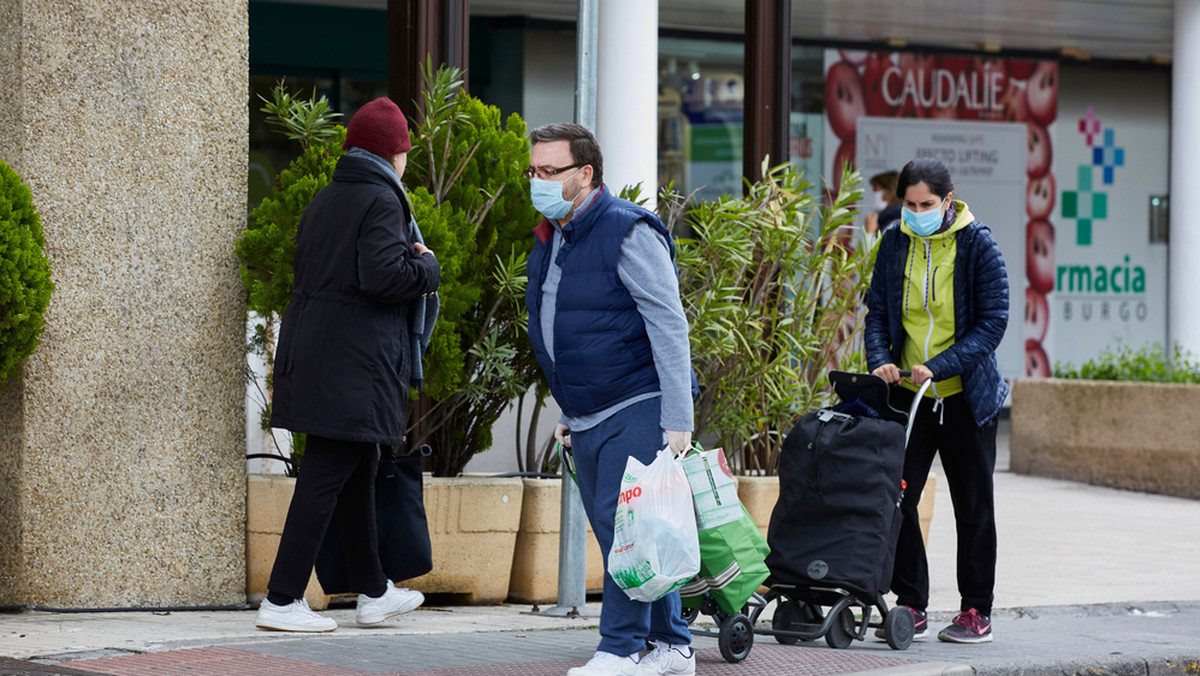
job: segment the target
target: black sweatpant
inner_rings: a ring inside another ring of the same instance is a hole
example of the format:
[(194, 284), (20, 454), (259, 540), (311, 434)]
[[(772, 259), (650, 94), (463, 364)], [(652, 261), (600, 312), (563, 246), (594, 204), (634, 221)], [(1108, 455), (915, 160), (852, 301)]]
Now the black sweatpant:
[(379, 457), (377, 444), (330, 439), (309, 434), (268, 587), (269, 591), (295, 598), (303, 597), (323, 539), (332, 517), (337, 519), (346, 559), (350, 589), (362, 593), (375, 594), (386, 588), (387, 582), (379, 561), (375, 507), (375, 483)]
[[(948, 485), (954, 510), (957, 535), (957, 575), (962, 611), (974, 608), (981, 614), (990, 615), (992, 609), (997, 551), (993, 475), (996, 459), (997, 419), (981, 427), (976, 424), (964, 394), (960, 393), (941, 400), (944, 410), (933, 411), (934, 399), (926, 397), (919, 407), (907, 448), (903, 476), (907, 486), (901, 508), (902, 522), (897, 545), (891, 590), (897, 594), (897, 603), (925, 611), (929, 601), (929, 568), (919, 523), (918, 506), (934, 457), (940, 452), (944, 477)], [(907, 411), (915, 395), (909, 389), (893, 388), (893, 405)]]

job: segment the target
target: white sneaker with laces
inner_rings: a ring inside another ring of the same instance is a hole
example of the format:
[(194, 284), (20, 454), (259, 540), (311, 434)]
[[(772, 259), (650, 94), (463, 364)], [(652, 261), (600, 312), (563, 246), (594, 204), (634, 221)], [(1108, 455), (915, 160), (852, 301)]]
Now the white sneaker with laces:
[(337, 627), (337, 623), (333, 619), (322, 616), (311, 610), (305, 599), (301, 598), (282, 606), (276, 605), (264, 598), (257, 613), (256, 627), (281, 631), (298, 632), (333, 632)]
[(636, 673), (640, 676), (679, 675), (685, 675), (690, 676), (695, 674), (695, 651), (688, 645), (671, 645), (662, 641), (650, 641), (654, 646), (653, 650), (642, 657)]
[(640, 673), (638, 670), (639, 666), (636, 653), (629, 656), (622, 656), (601, 651), (597, 651), (591, 660), (586, 664), (580, 667), (574, 667), (567, 672), (567, 676), (634, 676)]
[(424, 600), (424, 596), (421, 592), (404, 588), (396, 588), (392, 582), (388, 579), (385, 593), (376, 599), (363, 594), (358, 595), (357, 601), (356, 618), (357, 623), (361, 625), (372, 625), (381, 623), (389, 619), (412, 610), (421, 605)]

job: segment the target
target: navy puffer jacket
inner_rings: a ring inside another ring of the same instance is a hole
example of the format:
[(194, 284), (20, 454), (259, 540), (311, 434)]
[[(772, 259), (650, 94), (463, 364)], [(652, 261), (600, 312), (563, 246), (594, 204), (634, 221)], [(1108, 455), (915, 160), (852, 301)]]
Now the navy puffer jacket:
[[(967, 401), (977, 424), (981, 426), (992, 420), (998, 413), (1010, 389), (999, 373), (995, 353), (1007, 328), (1009, 309), (1009, 287), (1006, 267), (998, 245), (987, 226), (975, 221), (957, 233), (954, 280), (955, 343), (925, 363), (937, 381), (961, 375)], [(898, 227), (890, 227), (882, 236), (867, 301), (868, 310), (864, 331), (866, 355), (870, 371), (889, 362), (899, 365), (904, 336), (901, 313), (904, 284), (904, 267), (912, 240)]]
[(620, 280), (618, 269), (621, 247), (630, 229), (639, 221), (646, 222), (666, 239), (673, 258), (674, 245), (666, 228), (654, 213), (615, 196), (604, 185), (584, 213), (562, 228), (563, 243), (554, 262), (563, 270), (556, 294), (553, 344), (556, 355), (549, 355), (542, 329), (543, 284), (551, 263), (553, 227), (546, 219), (535, 229), (537, 240), (527, 263), (526, 306), (529, 314), (528, 329), (533, 349), (555, 399), (566, 416), (576, 417), (597, 413), (637, 395), (659, 391), (661, 387), (645, 323), (630, 292)]

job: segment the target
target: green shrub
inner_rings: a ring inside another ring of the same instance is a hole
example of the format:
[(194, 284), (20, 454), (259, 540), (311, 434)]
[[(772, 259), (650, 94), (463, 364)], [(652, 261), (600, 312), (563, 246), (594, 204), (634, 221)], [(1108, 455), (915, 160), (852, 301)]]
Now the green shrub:
[(1136, 351), (1119, 340), (1115, 347), (1103, 349), (1096, 359), (1086, 361), (1076, 370), (1072, 364), (1055, 362), (1054, 377), (1076, 379), (1200, 384), (1200, 364), (1196, 363), (1190, 353), (1175, 345), (1169, 357), (1162, 343), (1149, 343)]
[[(306, 208), (315, 196), (331, 179), (337, 161), (344, 153), (341, 147), (345, 137), (345, 129), (332, 121), (339, 113), (329, 112), (326, 98), (303, 100), (288, 93), (282, 82), (274, 89), (272, 101), (266, 101), (262, 111), (268, 113), (268, 121), (291, 139), (299, 141), (303, 151), (278, 176), (268, 194), (250, 214), (247, 228), (243, 231), (235, 245), (235, 251), (241, 260), (239, 272), (247, 297), (247, 308), (255, 317), (253, 334), (247, 346), (248, 352), (264, 357), (267, 364), (267, 392), (259, 392), (262, 405), (260, 424), (264, 431), (270, 431), (271, 401), (269, 393), (272, 381), (274, 348), (279, 322), (290, 300), (294, 280), (293, 269), (298, 224)], [(291, 456), (296, 465), (291, 465), (288, 473), (293, 475), (303, 455), (304, 435), (297, 434), (292, 437)], [(255, 382), (248, 369), (247, 382)]]
[(39, 215), (32, 202), (31, 191), (5, 162), (0, 161), (0, 385), (19, 376), (20, 363), (37, 347), (44, 326), (43, 315), (54, 287), (51, 277), (49, 263), (44, 254), (44, 240)]
[[(514, 114), (502, 125), (498, 109), (460, 93), (459, 70), (442, 67), (435, 72), (427, 61), (421, 121), (414, 130), (404, 179), (416, 219), (427, 244), (441, 265), (440, 314), (425, 361), (423, 388), (427, 404), (409, 409), (409, 444), (431, 443), (435, 451), (429, 465), (437, 476), (458, 475), (472, 456), (492, 446), (492, 424), (511, 403), (532, 386), (538, 373), (525, 331), (524, 268), (538, 216), (528, 200), (523, 170), (528, 165), (529, 149), (524, 122)], [(311, 200), (331, 179), (346, 131), (332, 124), (323, 106), (294, 98), (278, 91), (266, 109), (283, 132), (305, 145), (304, 153), (281, 173), (269, 196), (252, 212), (249, 226), (237, 242), (243, 284), (248, 294), (248, 308), (261, 318), (248, 348), (270, 357), (278, 321), (291, 297), (297, 224)], [(264, 430), (270, 417), (269, 400), (263, 412)]]
[(522, 174), (530, 159), (525, 123), (515, 113), (502, 123), (499, 109), (459, 92), (461, 71), (443, 66), (435, 71), (427, 60), (423, 102), (406, 173), (418, 221), (427, 242), (442, 265), (441, 314), (426, 357), (424, 391), (428, 403), (420, 417), (410, 421), (410, 443), (429, 443), (435, 449), (429, 465), (436, 476), (455, 476), (474, 455), (492, 446), (492, 426), (505, 409), (532, 387), (540, 375), (526, 332), (526, 313), (524, 308), (525, 262), (533, 244), (532, 229), (540, 219), (526, 195), (528, 182)]
[(861, 350), (861, 300), (868, 286), (874, 250), (854, 245), (850, 236), (854, 202), (861, 198), (858, 174), (847, 172), (831, 205), (823, 207), (807, 194), (809, 185), (794, 166), (787, 164), (769, 170), (764, 166), (764, 179), (749, 186), (746, 196), (726, 197), (685, 208), (682, 196), (665, 193), (659, 203), (670, 226), (685, 219), (696, 235), (678, 240), (677, 258), (684, 309), (689, 321), (692, 359), (702, 389), (695, 403), (696, 436), (708, 435), (724, 448), (734, 471), (774, 473), (783, 436), (796, 418), (831, 401), (826, 373), (831, 367), (860, 372), (866, 366)]

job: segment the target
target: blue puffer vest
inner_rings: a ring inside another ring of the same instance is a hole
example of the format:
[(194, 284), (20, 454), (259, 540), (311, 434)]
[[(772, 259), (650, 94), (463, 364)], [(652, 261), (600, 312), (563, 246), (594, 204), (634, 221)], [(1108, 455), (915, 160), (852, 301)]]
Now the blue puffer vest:
[(619, 279), (617, 266), (621, 245), (627, 233), (638, 220), (645, 221), (666, 237), (674, 257), (674, 243), (657, 215), (628, 201), (614, 197), (603, 185), (591, 205), (562, 229), (562, 241), (556, 261), (562, 269), (554, 320), (554, 344), (557, 361), (546, 350), (540, 315), (552, 244), (553, 224), (544, 220), (534, 231), (538, 237), (527, 264), (526, 304), (529, 315), (529, 334), (535, 354), (557, 403), (568, 417), (577, 417), (598, 412), (634, 396), (661, 389), (644, 322), (637, 310), (635, 301)]
[[(1007, 328), (1009, 304), (1009, 287), (1006, 268), (999, 248), (988, 227), (976, 221), (970, 224), (956, 235), (957, 239), (954, 276), (955, 344), (926, 363), (938, 380), (958, 375), (962, 376), (965, 396), (977, 425), (982, 426), (995, 418), (1010, 389), (998, 370), (995, 352)], [(879, 245), (874, 272), (867, 299), (868, 310), (864, 331), (865, 351), (870, 371), (886, 363), (899, 364), (904, 332), (902, 321), (902, 299), (904, 284), (904, 267), (911, 241), (896, 225), (885, 231)]]

